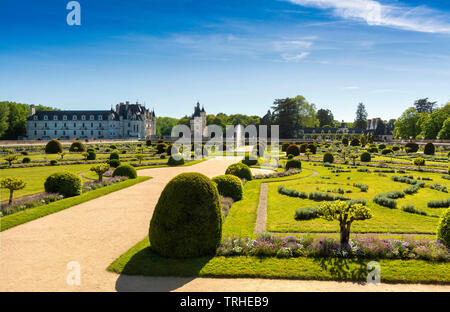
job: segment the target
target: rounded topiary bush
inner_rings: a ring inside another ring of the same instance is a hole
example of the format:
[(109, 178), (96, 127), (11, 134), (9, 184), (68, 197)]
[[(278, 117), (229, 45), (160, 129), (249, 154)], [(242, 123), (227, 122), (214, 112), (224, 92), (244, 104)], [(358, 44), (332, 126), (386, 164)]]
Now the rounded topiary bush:
[(394, 153), (393, 152), (393, 150), (389, 148), (386, 148), (382, 150), (382, 154), (385, 155)]
[(285, 142), (283, 143), (282, 144), (281, 148), (282, 152), (286, 152), (287, 148), (289, 147), (290, 143)]
[(80, 141), (76, 141), (72, 143), (69, 149), (70, 152), (85, 152), (86, 150), (86, 148), (84, 144)]
[(45, 153), (48, 154), (53, 154), (62, 153), (63, 151), (63, 147), (61, 143), (56, 139), (52, 139), (46, 144), (45, 149)]
[(114, 152), (110, 154), (109, 159), (112, 160), (114, 159), (119, 160), (120, 158), (119, 153), (115, 152)]
[(214, 255), (220, 243), (222, 235), (222, 212), (217, 189), (212, 181), (207, 177), (199, 173), (182, 173), (171, 180), (163, 190), (156, 206), (150, 223), (149, 238), (152, 250), (162, 256), (170, 258), (191, 258)]
[(441, 218), (440, 222), (437, 229), (437, 238), (441, 241), (449, 248), (450, 248), (450, 208), (448, 208), (444, 213)]
[(80, 195), (82, 191), (82, 184), (83, 186), (82, 180), (79, 176), (73, 173), (69, 172), (58, 172), (48, 176), (44, 184), (45, 191), (48, 193), (59, 193), (65, 197), (69, 197), (73, 196)]
[(157, 151), (157, 155), (158, 154), (164, 153), (167, 149), (167, 145), (164, 143), (158, 143), (156, 147)]
[(379, 144), (378, 147), (381, 151), (382, 150), (386, 148), (386, 145), (384, 144)]
[(360, 157), (360, 160), (363, 162), (370, 162), (371, 160), (371, 156), (369, 152), (363, 152)]
[(153, 144), (152, 143), (151, 140), (147, 139), (149, 140), (146, 140), (146, 146), (149, 147)]
[(378, 148), (376, 147), (369, 147), (368, 150), (369, 153), (377, 153), (378, 152)]
[(300, 153), (305, 153), (307, 148), (308, 148), (308, 143), (302, 143), (300, 146)]
[(54, 159), (52, 160), (50, 160), (50, 165), (55, 166), (53, 165), (57, 165), (58, 161)]
[(24, 157), (22, 161), (22, 163), (30, 163), (31, 161), (32, 160), (28, 157)]
[(301, 161), (298, 159), (291, 159), (286, 162), (286, 167), (285, 165), (286, 170), (292, 169), (293, 168), (297, 169), (301, 169)]
[(356, 138), (352, 139), (352, 140), (350, 144), (352, 146), (359, 146), (360, 144), (360, 143), (359, 139)]
[(290, 154), (294, 156), (294, 157), (299, 155), (300, 154), (300, 150), (299, 146), (295, 144), (290, 144), (292, 145), (289, 145), (286, 151), (287, 156), (288, 155)]
[(176, 166), (183, 165), (185, 163), (184, 159), (181, 154), (174, 154), (169, 157), (167, 164), (170, 166)]
[(310, 149), (310, 151), (312, 154), (316, 154), (317, 150), (317, 146), (313, 143), (309, 143), (307, 147), (307, 149)]
[(251, 154), (246, 153), (243, 160), (241, 162), (246, 165), (248, 166), (252, 166), (257, 164), (258, 163), (257, 156), (258, 155), (254, 154), (250, 155)]
[(433, 143), (430, 142), (426, 144), (424, 148), (424, 154), (429, 155), (434, 155), (435, 153), (435, 147)]
[(108, 164), (111, 166), (109, 167), (115, 168), (119, 167), (121, 163), (119, 159), (112, 159), (108, 161)]
[(96, 153), (93, 151), (89, 151), (87, 152), (88, 154), (86, 159), (89, 160), (95, 160), (96, 158)]
[(243, 193), (243, 185), (241, 180), (237, 177), (233, 175), (221, 175), (211, 179), (216, 183), (219, 194), (225, 197), (231, 197), (235, 201), (241, 200)]
[(334, 161), (334, 156), (330, 153), (325, 153), (323, 156), (323, 162), (328, 163), (333, 163)]
[(419, 145), (417, 143), (411, 142), (409, 142), (405, 144), (405, 150), (409, 153), (414, 153), (418, 151), (419, 149)]
[(342, 140), (342, 144), (345, 146), (348, 146), (349, 144), (349, 140), (347, 138), (343, 138)]
[(239, 177), (237, 178), (248, 180), (252, 180), (253, 178), (250, 168), (246, 165), (242, 163), (236, 163), (231, 165), (226, 169), (226, 170), (225, 174), (229, 174)]
[(393, 146), (392, 149), (394, 151), (399, 151), (400, 149), (400, 147), (398, 146)]
[(113, 171), (113, 177), (118, 176), (122, 176), (127, 177), (131, 179), (133, 179), (137, 178), (137, 172), (135, 168), (129, 165), (122, 165), (118, 167)]

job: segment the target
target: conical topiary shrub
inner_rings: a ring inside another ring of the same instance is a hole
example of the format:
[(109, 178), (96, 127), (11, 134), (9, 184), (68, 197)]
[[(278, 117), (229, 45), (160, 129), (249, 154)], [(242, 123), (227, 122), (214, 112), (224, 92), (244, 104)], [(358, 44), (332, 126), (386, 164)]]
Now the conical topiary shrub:
[(214, 255), (220, 243), (222, 232), (222, 211), (217, 188), (209, 178), (199, 173), (182, 173), (171, 180), (166, 186), (161, 194), (153, 214), (150, 224), (149, 237), (152, 250), (162, 256), (170, 258), (190, 258)]

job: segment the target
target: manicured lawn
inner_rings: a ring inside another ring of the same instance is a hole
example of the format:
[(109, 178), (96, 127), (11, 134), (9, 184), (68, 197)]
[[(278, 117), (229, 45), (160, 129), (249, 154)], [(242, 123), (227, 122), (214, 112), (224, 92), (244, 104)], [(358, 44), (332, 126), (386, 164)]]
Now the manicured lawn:
[[(65, 171), (69, 171), (76, 174), (87, 171), (94, 165), (92, 164), (81, 164), (77, 165), (51, 166), (34, 167), (24, 168), (0, 169), (0, 175), (2, 177), (11, 176), (23, 178), (27, 184), (25, 188), (21, 190), (14, 192), (14, 198), (18, 198), (22, 196), (43, 192), (44, 192), (44, 183), (47, 177), (52, 174), (56, 172)], [(9, 193), (9, 191), (5, 189), (0, 189), (0, 196), (2, 201), (6, 200)]]
[(36, 219), (74, 206), (110, 193), (136, 184), (150, 179), (150, 177), (138, 177), (135, 179), (130, 179), (98, 189), (87, 192), (80, 195), (64, 199), (45, 205), (21, 211), (11, 215), (5, 216), (1, 218), (1, 227), (0, 231), (3, 231), (13, 227)]
[[(423, 187), (416, 195), (407, 195), (402, 199), (397, 199), (397, 209), (390, 209), (374, 203), (373, 198), (376, 194), (396, 190), (403, 190), (410, 185), (390, 180), (393, 174), (384, 174), (387, 176), (380, 176), (373, 172), (369, 173), (358, 172), (353, 168), (351, 173), (341, 173), (335, 174), (326, 168), (304, 162), (303, 167), (312, 168), (320, 173), (320, 175), (310, 179), (269, 184), (268, 193), (268, 215), (267, 230), (271, 232), (338, 232), (338, 222), (330, 222), (319, 218), (305, 221), (298, 221), (294, 219), (295, 209), (310, 206), (317, 206), (319, 203), (312, 200), (289, 197), (278, 193), (278, 186), (283, 185), (288, 188), (308, 193), (316, 191), (324, 192), (339, 188), (352, 191), (352, 193), (346, 193), (341, 195), (353, 199), (366, 199), (368, 206), (373, 212), (373, 219), (352, 223), (352, 232), (397, 233), (426, 233), (435, 234), (439, 218), (408, 213), (401, 210), (402, 206), (406, 204), (414, 204), (417, 209), (424, 210), (430, 214), (441, 215), (446, 208), (436, 209), (427, 208), (427, 202), (431, 200), (448, 198), (449, 194)], [(432, 177), (434, 181), (423, 181), (429, 184), (437, 182), (450, 188), (450, 181), (442, 179), (440, 174), (413, 172), (414, 177)], [(353, 183), (363, 183), (369, 185), (368, 192), (361, 192), (358, 188), (352, 187)], [(333, 179), (321, 179), (324, 175)]]
[[(209, 257), (179, 260), (163, 258), (152, 252), (149, 246), (148, 237), (137, 244), (113, 262), (107, 269), (113, 272), (130, 275), (159, 276), (208, 277), (239, 277), (295, 279), (315, 280), (366, 281), (367, 273), (366, 264), (371, 261), (366, 259), (356, 260), (329, 258), (311, 258), (303, 257), (286, 259), (246, 257)], [(450, 263), (436, 263), (418, 260), (379, 260), (381, 268), (381, 283), (435, 283), (450, 284)]]

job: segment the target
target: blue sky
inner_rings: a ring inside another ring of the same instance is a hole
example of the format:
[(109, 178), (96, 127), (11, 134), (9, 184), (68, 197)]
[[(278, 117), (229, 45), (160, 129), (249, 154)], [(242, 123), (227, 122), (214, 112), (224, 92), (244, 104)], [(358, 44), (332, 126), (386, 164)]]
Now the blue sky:
[(379, 0), (148, 0), (122, 1), (81, 0), (81, 26), (67, 26), (66, 19), (68, 1), (52, 0), (0, 0), (0, 100), (6, 100), (47, 105), (65, 109), (107, 109), (113, 104), (127, 100), (145, 102), (148, 107), (154, 107), (158, 116), (181, 117), (192, 112), (197, 101), (204, 105), (208, 113), (238, 113), (263, 115), (276, 98), (292, 97), (300, 94), (319, 108), (330, 108), (337, 120), (353, 121), (358, 102), (365, 103), (370, 117), (396, 118), (418, 98), (428, 97), (441, 105), (450, 100), (450, 4), (443, 0), (413, 1)]

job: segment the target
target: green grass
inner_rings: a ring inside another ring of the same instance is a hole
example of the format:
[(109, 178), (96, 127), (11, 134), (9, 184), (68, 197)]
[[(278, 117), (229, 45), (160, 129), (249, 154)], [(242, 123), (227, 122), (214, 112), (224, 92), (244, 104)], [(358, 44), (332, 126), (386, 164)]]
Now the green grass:
[[(44, 192), (44, 183), (47, 177), (52, 174), (56, 172), (65, 171), (69, 171), (76, 174), (87, 171), (94, 165), (92, 164), (81, 164), (77, 165), (51, 166), (34, 167), (22, 168), (0, 169), (0, 176), (3, 177), (10, 176), (23, 178), (27, 184), (25, 188), (21, 190), (14, 192), (14, 198), (18, 198), (22, 196), (29, 195), (37, 193)], [(0, 189), (0, 196), (2, 202), (8, 198), (9, 191), (5, 189)]]
[[(396, 190), (402, 190), (408, 187), (409, 185), (391, 180), (392, 173), (385, 176), (379, 176), (375, 173), (362, 173), (353, 168), (351, 173), (339, 173), (338, 176), (322, 166), (313, 166), (305, 161), (302, 165), (306, 168), (312, 168), (319, 172), (319, 176), (309, 179), (268, 184), (268, 211), (267, 230), (271, 232), (339, 232), (338, 222), (330, 222), (319, 218), (310, 220), (298, 221), (294, 219), (295, 210), (299, 208), (318, 205), (320, 203), (307, 199), (302, 199), (285, 196), (278, 193), (278, 186), (283, 185), (288, 188), (309, 193), (315, 191), (325, 192), (329, 189), (343, 188), (345, 190), (352, 190), (352, 193), (343, 194), (343, 196), (355, 199), (366, 199), (368, 206), (373, 211), (373, 218), (369, 220), (353, 222), (352, 227), (352, 232), (371, 233), (414, 233), (435, 234), (439, 218), (411, 214), (401, 210), (402, 205), (414, 204), (416, 208), (426, 211), (430, 214), (441, 215), (445, 209), (435, 209), (427, 208), (427, 201), (432, 200), (449, 198), (449, 194), (422, 187), (416, 195), (407, 195), (402, 199), (397, 200), (397, 209), (391, 209), (377, 205), (372, 200), (376, 194)], [(442, 178), (440, 174), (426, 173), (413, 173), (414, 177), (421, 176), (433, 177), (433, 181), (424, 181), (428, 184), (437, 182), (450, 188), (450, 183)], [(369, 185), (369, 190), (361, 193), (358, 188), (352, 187), (353, 183), (363, 183)], [(332, 177), (328, 180), (322, 179), (322, 176)]]
[(0, 231), (3, 231), (13, 227), (36, 219), (71, 207), (96, 198), (119, 190), (150, 179), (150, 177), (138, 177), (135, 179), (130, 179), (98, 189), (87, 192), (77, 196), (64, 199), (45, 205), (21, 211), (1, 218), (1, 226)]
[[(161, 257), (150, 250), (148, 238), (145, 238), (113, 262), (107, 269), (115, 273), (131, 275), (158, 276), (210, 277), (242, 278), (246, 277), (257, 278), (270, 278), (316, 280), (365, 281), (368, 273), (366, 267), (370, 259), (354, 260), (331, 258), (311, 258), (303, 257), (286, 259), (246, 257), (209, 257), (190, 259), (169, 259)], [(450, 263), (436, 263), (419, 260), (383, 260), (379, 260), (381, 268), (381, 283), (431, 283), (450, 284)]]

